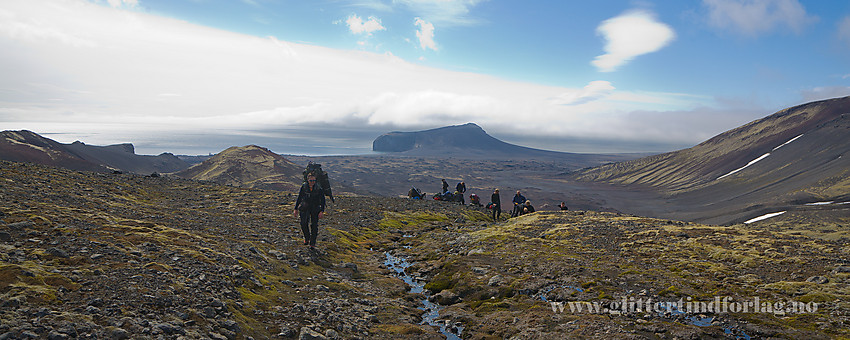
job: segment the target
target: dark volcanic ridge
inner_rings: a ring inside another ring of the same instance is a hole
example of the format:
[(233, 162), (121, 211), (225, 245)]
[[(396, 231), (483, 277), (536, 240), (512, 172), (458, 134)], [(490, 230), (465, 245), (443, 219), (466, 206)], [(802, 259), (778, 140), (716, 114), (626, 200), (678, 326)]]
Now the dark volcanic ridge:
[(156, 156), (148, 155), (137, 155), (132, 144), (121, 144), (106, 146), (95, 146), (87, 145), (79, 141), (69, 144), (62, 144), (28, 130), (14, 131), (6, 131), (0, 132), (0, 159), (12, 161), (25, 162), (61, 167), (76, 170), (83, 170), (104, 172), (121, 171), (143, 174), (175, 172), (187, 168), (188, 164), (170, 153), (164, 153)]

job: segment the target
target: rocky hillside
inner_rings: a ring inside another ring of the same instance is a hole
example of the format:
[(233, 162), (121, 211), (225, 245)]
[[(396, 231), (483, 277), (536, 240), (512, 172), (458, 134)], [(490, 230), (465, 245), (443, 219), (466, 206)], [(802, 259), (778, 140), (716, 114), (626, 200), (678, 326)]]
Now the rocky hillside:
[(265, 148), (254, 145), (240, 147), (231, 147), (200, 163), (174, 175), (190, 179), (211, 181), (223, 184), (252, 188), (297, 191), (303, 181), (303, 166), (298, 166), (281, 156)]
[(660, 155), (587, 169), (573, 173), (569, 177), (586, 182), (609, 183), (622, 186), (625, 190), (647, 188), (662, 192), (671, 203), (652, 203), (670, 211), (667, 216), (674, 218), (724, 224), (740, 222), (766, 213), (800, 208), (806, 204), (827, 201), (844, 202), (850, 200), (850, 158), (843, 156), (850, 151), (850, 96), (810, 103), (787, 109), (719, 135), (692, 148)]
[(567, 153), (543, 150), (520, 146), (504, 142), (489, 135), (480, 127), (472, 122), (463, 125), (451, 126), (415, 132), (390, 132), (376, 138), (373, 142), (373, 151), (392, 153), (410, 156), (446, 157), (470, 159), (526, 160), (530, 159), (545, 160), (569, 160), (577, 168), (590, 166), (629, 159), (633, 157), (618, 155), (600, 155)]
[(188, 164), (169, 153), (164, 153), (157, 156), (145, 155), (137, 155), (132, 144), (122, 144), (106, 146), (91, 146), (78, 141), (71, 144), (63, 144), (23, 129), (22, 131), (6, 131), (0, 132), (0, 159), (14, 161), (29, 162), (77, 170), (100, 171), (120, 171), (141, 174), (162, 173), (178, 171), (187, 168)]
[[(789, 174), (817, 173), (824, 166), (831, 167), (830, 162), (837, 160), (850, 149), (850, 136), (847, 132), (850, 116), (850, 96), (805, 104), (783, 110), (716, 136), (692, 148), (584, 170), (577, 173), (576, 177), (582, 180), (623, 184), (632, 184), (661, 188), (674, 192), (686, 191), (724, 181), (740, 181), (752, 173), (763, 173), (776, 168), (757, 161), (764, 155), (770, 154), (769, 161), (780, 167), (790, 165)], [(820, 174), (818, 178), (823, 179), (842, 174), (835, 166), (835, 170)]]
[[(297, 221), (290, 214), (295, 197), (278, 192), (234, 187), (175, 178), (71, 171), (29, 164), (0, 161), (0, 330), (1, 338), (163, 338), (257, 339), (278, 338), (325, 339), (436, 339), (453, 332), (466, 339), (632, 338), (848, 338), (850, 269), (846, 214), (818, 220), (801, 217), (782, 225), (766, 224), (720, 227), (597, 212), (541, 212), (492, 224), (483, 210), (444, 202), (368, 197), (339, 196), (321, 224), (318, 249), (303, 247)], [(655, 308), (656, 302), (711, 301), (716, 297), (741, 303), (758, 298), (766, 306), (792, 302), (796, 309), (689, 313), (676, 309)], [(618, 303), (638, 300), (653, 311), (616, 312)], [(575, 310), (576, 306), (600, 306), (599, 313)]]

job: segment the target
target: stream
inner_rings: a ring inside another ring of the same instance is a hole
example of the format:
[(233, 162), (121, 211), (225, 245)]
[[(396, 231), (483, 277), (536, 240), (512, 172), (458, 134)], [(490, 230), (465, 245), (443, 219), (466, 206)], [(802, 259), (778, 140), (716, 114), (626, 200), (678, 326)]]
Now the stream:
[(415, 279), (405, 272), (406, 268), (410, 267), (412, 264), (405, 259), (386, 252), (386, 259), (383, 264), (389, 269), (394, 271), (396, 276), (403, 280), (410, 288), (409, 292), (416, 294), (420, 293), (425, 294), (426, 298), (420, 301), (424, 305), (417, 308), (424, 311), (421, 324), (426, 324), (440, 328), (441, 333), (449, 340), (459, 340), (463, 330), (463, 326), (459, 324), (451, 325), (449, 320), (442, 322), (438, 320), (440, 311), (443, 308), (439, 305), (428, 301), (429, 292), (423, 288), (425, 283)]

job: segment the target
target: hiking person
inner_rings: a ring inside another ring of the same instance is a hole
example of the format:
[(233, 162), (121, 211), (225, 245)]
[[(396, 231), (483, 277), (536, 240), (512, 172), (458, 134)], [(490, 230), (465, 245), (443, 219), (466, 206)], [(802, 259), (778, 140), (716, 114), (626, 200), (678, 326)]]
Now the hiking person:
[(493, 210), (492, 214), (493, 216), (494, 222), (497, 222), (500, 217), (501, 212), (501, 208), (500, 197), (499, 188), (495, 189), (492, 195), (491, 196), (491, 202), (493, 205)]
[(465, 204), (464, 193), (466, 192), (466, 188), (465, 183), (462, 181), (456, 185), (456, 194), (459, 195), (459, 200), (461, 204)]
[(442, 179), (442, 189), (441, 193), (445, 193), (448, 192), (449, 185), (448, 184), (445, 179)]
[(526, 200), (523, 206), (522, 205), (522, 210), (521, 214), (526, 214), (535, 212), (535, 210), (533, 206), (531, 204), (530, 200)]
[(325, 196), (321, 186), (317, 183), (316, 176), (311, 173), (307, 177), (307, 183), (304, 183), (300, 189), (293, 213), (294, 217), (300, 215), (300, 223), (302, 231), (304, 235), (304, 245), (308, 245), (312, 248), (315, 248), (318, 230), (318, 220), (322, 218), (325, 207)]
[(565, 203), (565, 202), (562, 201), (559, 206), (560, 210), (569, 210), (569, 209)]
[(523, 205), (527, 199), (521, 194), (520, 190), (517, 190), (515, 195), (512, 200), (512, 202), (514, 205), (511, 215), (511, 217), (514, 217), (519, 216)]

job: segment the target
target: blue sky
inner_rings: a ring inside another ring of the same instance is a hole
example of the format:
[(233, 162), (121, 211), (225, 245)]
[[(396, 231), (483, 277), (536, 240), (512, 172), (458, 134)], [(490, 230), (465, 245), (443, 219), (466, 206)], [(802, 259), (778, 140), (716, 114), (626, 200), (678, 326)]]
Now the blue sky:
[(0, 4), (0, 123), (7, 129), (28, 129), (68, 142), (78, 139), (94, 144), (133, 142), (141, 154), (175, 150), (201, 154), (220, 151), (223, 145), (261, 144), (281, 153), (359, 153), (368, 151), (375, 136), (393, 130), (409, 131), (474, 122), (499, 139), (534, 147), (573, 152), (617, 152), (668, 151), (694, 145), (716, 134), (790, 106), (821, 99), (850, 95), (850, 1), (744, 0), (661, 1), (358, 0), (291, 1), (287, 0), (108, 0), (10, 0)]

